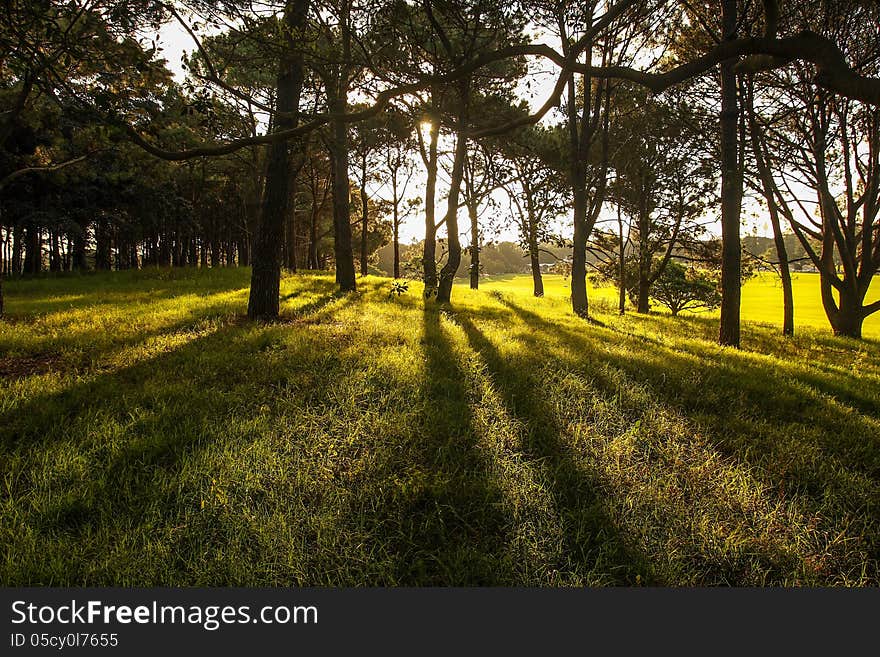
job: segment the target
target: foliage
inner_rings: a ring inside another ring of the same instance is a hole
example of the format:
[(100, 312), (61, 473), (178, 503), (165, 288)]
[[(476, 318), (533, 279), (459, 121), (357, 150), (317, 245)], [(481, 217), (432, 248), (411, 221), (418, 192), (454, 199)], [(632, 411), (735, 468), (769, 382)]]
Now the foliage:
[(682, 310), (712, 310), (720, 306), (721, 301), (720, 286), (720, 276), (717, 272), (703, 269), (688, 268), (673, 260), (668, 263), (660, 277), (655, 282), (651, 291), (652, 298), (659, 302), (670, 310), (673, 316), (677, 316)]

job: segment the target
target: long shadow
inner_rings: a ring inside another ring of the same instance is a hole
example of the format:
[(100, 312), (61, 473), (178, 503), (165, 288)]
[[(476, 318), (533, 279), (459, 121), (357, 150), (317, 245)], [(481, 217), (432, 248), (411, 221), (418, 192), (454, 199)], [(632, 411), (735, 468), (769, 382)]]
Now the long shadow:
[[(608, 348), (597, 333), (577, 333), (565, 326), (553, 323), (507, 299), (502, 302), (533, 330), (558, 341), (576, 354), (582, 354), (583, 365), (591, 365), (592, 381), (613, 396), (617, 383), (600, 375), (593, 363), (603, 363), (624, 374), (627, 379), (647, 387), (656, 399), (696, 422), (716, 450), (744, 465), (781, 504), (795, 501), (811, 516), (819, 517), (820, 527), (830, 534), (856, 537), (876, 564), (880, 558), (880, 536), (873, 524), (880, 513), (880, 431), (875, 416), (864, 416), (813, 389), (812, 377), (801, 378), (797, 373), (779, 373), (750, 360), (746, 355), (730, 354), (730, 361), (717, 361), (655, 342), (648, 351), (640, 338), (629, 338), (630, 350)], [(864, 564), (849, 564), (858, 579), (858, 571)], [(853, 488), (853, 477), (862, 477), (860, 488)]]
[[(262, 405), (274, 391), (277, 380), (286, 381), (290, 368), (285, 362), (307, 361), (314, 356), (305, 344), (284, 352), (283, 358), (262, 354), (265, 342), (277, 339), (265, 334), (290, 331), (281, 325), (253, 331), (258, 325), (235, 323), (128, 367), (91, 377), (53, 394), (40, 395), (0, 416), (0, 463), (10, 485), (6, 489), (24, 534), (40, 547), (41, 559), (16, 551), (16, 542), (2, 544), (2, 581), (7, 585), (59, 583), (108, 585), (197, 584), (193, 555), (210, 551), (225, 552), (216, 517), (199, 513), (199, 500), (212, 473), (197, 474), (199, 453), (215, 449), (234, 450), (236, 443), (251, 440), (247, 430), (228, 431), (223, 420), (232, 413), (254, 416), (273, 412)], [(155, 563), (141, 572), (135, 559), (116, 570), (112, 563), (117, 548), (130, 551), (132, 542), (148, 545), (164, 533), (172, 535), (167, 561), (160, 570)], [(308, 381), (310, 394), (324, 395), (338, 383), (331, 375)], [(54, 461), (70, 466), (71, 460), (87, 462), (87, 470), (75, 467), (62, 472), (47, 468)], [(237, 538), (254, 551), (259, 543), (242, 535)], [(217, 572), (213, 583), (225, 583)], [(255, 561), (267, 556), (254, 553)]]
[[(809, 370), (796, 372), (797, 380), (865, 414), (880, 417), (880, 399), (863, 386), (846, 386), (852, 379), (842, 369), (842, 362), (831, 365), (823, 363), (813, 363)], [(866, 340), (859, 342), (826, 336), (811, 334), (809, 338), (811, 342), (822, 346), (826, 353), (840, 353), (842, 361), (851, 359), (854, 352), (864, 350), (870, 360), (875, 362), (880, 355), (875, 341)], [(681, 331), (680, 335), (689, 339), (701, 338), (711, 342), (715, 340), (717, 326), (713, 320), (693, 317), (678, 317), (675, 322), (692, 327), (692, 331)], [(800, 335), (786, 341), (778, 339), (770, 342), (754, 335), (752, 340), (759, 340), (758, 353), (773, 355), (783, 360), (799, 357), (793, 350), (794, 344), (801, 339)], [(651, 324), (660, 334), (669, 330), (669, 319), (649, 315), (640, 317), (640, 321)], [(624, 332), (612, 326), (612, 330), (642, 341), (656, 344), (665, 349), (669, 345), (643, 334), (638, 336)], [(512, 310), (516, 304), (505, 302)], [(748, 354), (749, 344), (741, 353)], [(530, 312), (516, 306), (523, 313)]]
[(527, 428), (524, 449), (539, 466), (552, 494), (563, 524), (567, 558), (571, 564), (559, 564), (560, 568), (572, 568), (586, 580), (597, 573), (612, 578), (616, 584), (662, 584), (643, 555), (625, 542), (614, 522), (606, 513), (599, 483), (584, 465), (577, 463), (573, 453), (565, 444), (563, 432), (548, 401), (542, 393), (542, 383), (537, 375), (541, 367), (540, 353), (535, 351), (529, 359), (513, 361), (504, 357), (493, 342), (478, 329), (468, 315), (461, 313), (456, 318), (467, 337), (472, 349), (480, 354), (489, 368), (493, 381), (498, 388), (508, 413)]
[(375, 473), (373, 479), (393, 481), (388, 492), (384, 492), (380, 505), (364, 519), (370, 534), (383, 543), (387, 558), (393, 561), (394, 580), (381, 579), (373, 584), (436, 585), (487, 585), (516, 583), (506, 550), (509, 519), (502, 511), (502, 492), (491, 479), (488, 464), (477, 448), (466, 375), (441, 322), (442, 309), (429, 302), (423, 310), (423, 347), (425, 358), (422, 390), (413, 403), (418, 405), (419, 431), (411, 434), (413, 442), (397, 446), (398, 453), (394, 461), (399, 471), (392, 473)]
[[(640, 336), (627, 339), (635, 347), (626, 357), (607, 349), (595, 335), (577, 334), (567, 327), (551, 322), (507, 299), (502, 302), (523, 321), (541, 333), (555, 337), (572, 349), (601, 360), (626, 373), (632, 380), (649, 385), (654, 394), (665, 403), (686, 413), (714, 417), (714, 429), (740, 425), (742, 417), (764, 419), (779, 423), (799, 423), (820, 428), (828, 440), (821, 446), (844, 465), (874, 478), (880, 477), (880, 433), (877, 426), (854, 413), (839, 398), (829, 399), (808, 390), (815, 387), (818, 393), (828, 393), (827, 389), (813, 385), (817, 377), (798, 373), (782, 374), (752, 362), (736, 353), (730, 354), (731, 364), (721, 361), (710, 362), (706, 357), (673, 348), (659, 341)], [(693, 369), (699, 367), (699, 376), (692, 379), (671, 376), (670, 372)], [(858, 435), (844, 434), (840, 430), (856, 425), (860, 431)], [(641, 354), (645, 346), (639, 342), (651, 342), (650, 359)], [(875, 413), (867, 412), (868, 417), (876, 417)]]

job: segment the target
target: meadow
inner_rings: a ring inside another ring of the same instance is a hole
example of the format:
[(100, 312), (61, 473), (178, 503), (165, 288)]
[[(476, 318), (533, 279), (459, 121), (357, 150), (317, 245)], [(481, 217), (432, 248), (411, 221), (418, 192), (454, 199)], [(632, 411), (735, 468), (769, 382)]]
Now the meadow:
[(331, 275), (292, 274), (282, 279), (282, 321), (268, 325), (246, 321), (248, 269), (135, 271), (6, 282), (7, 318), (0, 322), (0, 579), (2, 585), (771, 585), (879, 585), (880, 568), (880, 320), (866, 321), (864, 342), (833, 338), (819, 306), (814, 276), (796, 278), (796, 336), (779, 337), (780, 292), (770, 278), (751, 282), (744, 289), (743, 350), (716, 346), (717, 320), (711, 315), (616, 315), (613, 290), (592, 290), (593, 325), (569, 315), (564, 279), (548, 276), (546, 298), (534, 299), (527, 276), (494, 278), (477, 291), (458, 285), (449, 308), (423, 302), (416, 282), (401, 296), (389, 296), (389, 279), (367, 276), (356, 294), (338, 295)]

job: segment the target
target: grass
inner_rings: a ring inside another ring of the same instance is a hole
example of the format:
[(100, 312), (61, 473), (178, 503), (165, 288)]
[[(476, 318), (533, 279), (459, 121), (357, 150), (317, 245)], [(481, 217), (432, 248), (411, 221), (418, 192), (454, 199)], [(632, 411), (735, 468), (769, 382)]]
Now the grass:
[[(762, 273), (746, 282), (743, 288), (742, 317), (750, 322), (781, 327), (783, 313), (782, 290), (778, 275), (771, 273)], [(821, 303), (819, 287), (819, 275), (814, 273), (793, 273), (792, 277), (795, 308), (795, 328), (830, 332), (829, 323)], [(490, 277), (486, 289), (525, 294), (532, 294), (532, 280), (530, 276), (510, 275)], [(544, 275), (545, 291), (547, 297), (566, 298), (570, 295), (567, 279), (559, 275)], [(880, 340), (880, 312), (867, 317), (863, 326), (863, 336)], [(617, 290), (611, 287), (592, 289), (592, 299), (598, 299), (616, 307), (618, 301)], [(867, 304), (880, 298), (880, 279), (875, 279), (866, 299)], [(719, 317), (717, 311), (697, 314), (714, 318)], [(662, 306), (656, 305), (654, 309), (658, 312), (666, 312)]]
[(9, 317), (0, 327), (0, 582), (5, 585), (560, 585), (654, 584), (665, 585), (880, 585), (880, 343), (832, 338), (826, 330), (800, 330), (795, 339), (781, 339), (769, 325), (748, 324), (740, 352), (715, 346), (716, 321), (709, 316), (617, 316), (601, 291), (592, 295), (599, 326), (569, 316), (562, 281), (549, 279), (546, 299), (531, 298), (528, 277), (491, 281), (480, 292), (457, 286), (451, 308), (423, 304), (416, 283), (400, 298), (388, 298), (388, 279), (362, 278), (358, 294), (336, 295), (331, 275), (294, 275), (282, 280), (283, 320), (268, 326), (245, 321), (247, 270), (133, 272), (10, 282), (5, 288)]

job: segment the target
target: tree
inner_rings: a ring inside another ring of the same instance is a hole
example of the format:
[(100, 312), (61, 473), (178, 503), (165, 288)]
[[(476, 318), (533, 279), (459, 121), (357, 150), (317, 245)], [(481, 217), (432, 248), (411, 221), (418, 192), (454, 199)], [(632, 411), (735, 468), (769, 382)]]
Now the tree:
[[(627, 238), (634, 244), (638, 266), (637, 285), (637, 312), (648, 313), (651, 287), (661, 276), (676, 250), (691, 245), (699, 239), (704, 231), (700, 221), (715, 182), (712, 173), (712, 162), (700, 152), (702, 135), (696, 126), (698, 118), (683, 94), (677, 92), (658, 97), (648, 97), (642, 89), (619, 90), (616, 95), (615, 124), (611, 139), (613, 152), (611, 163), (616, 175), (611, 190), (617, 206), (631, 220)], [(606, 237), (598, 242), (600, 248), (605, 241), (609, 252), (620, 251), (622, 232), (616, 241)]]
[[(783, 232), (780, 205), (769, 161), (767, 141), (764, 129), (759, 121), (755, 106), (754, 80), (750, 77), (747, 81), (745, 87), (744, 103), (751, 143), (751, 150), (758, 181), (758, 188), (766, 204), (772, 228), (776, 260), (778, 264), (783, 293), (783, 335), (789, 336), (794, 334), (794, 299), (788, 252)], [(745, 176), (750, 183), (753, 176)]]
[[(753, 115), (754, 147), (765, 194), (773, 200), (768, 205), (786, 220), (819, 273), (823, 306), (834, 334), (859, 338), (865, 317), (880, 309), (880, 303), (866, 304), (865, 299), (871, 283), (880, 266), (880, 210), (877, 199), (880, 182), (880, 117), (877, 107), (834, 95), (815, 85), (808, 67), (799, 64), (760, 81), (769, 99), (763, 120)], [(852, 2), (823, 6), (805, 5), (799, 8), (800, 25), (823, 29), (855, 59), (866, 62), (864, 70), (876, 73), (880, 45), (859, 29), (864, 20), (878, 19), (878, 7)], [(806, 198), (805, 189), (812, 191), (812, 199)]]
[(563, 182), (565, 164), (562, 156), (563, 136), (560, 130), (532, 127), (519, 130), (501, 144), (501, 151), (510, 168), (508, 179), (503, 186), (510, 202), (512, 219), (518, 230), (523, 250), (528, 256), (533, 280), (533, 295), (541, 298), (544, 293), (542, 274), (540, 266), (540, 245), (547, 243), (561, 243), (562, 239), (550, 231), (550, 221), (566, 211), (569, 189)]
[[(289, 185), (293, 174), (287, 141), (272, 142), (267, 162), (261, 216), (254, 242), (251, 284), (248, 305), (248, 316), (252, 319), (273, 319), (278, 317), (280, 303), (279, 296), (284, 222), (289, 206), (290, 192)], [(276, 104), (272, 130), (279, 132), (296, 126), (304, 76), (303, 53), (297, 46), (305, 34), (310, 3), (306, 0), (291, 0), (285, 7), (283, 19), (283, 33), (286, 46), (279, 60), (276, 84)], [(346, 212), (346, 227), (349, 222)], [(347, 165), (345, 179), (347, 185)]]
[(682, 310), (711, 310), (717, 308), (720, 304), (721, 298), (719, 290), (720, 279), (716, 273), (705, 269), (687, 268), (674, 260), (667, 263), (652, 289), (651, 294), (653, 298), (670, 310), (673, 316), (677, 316)]

